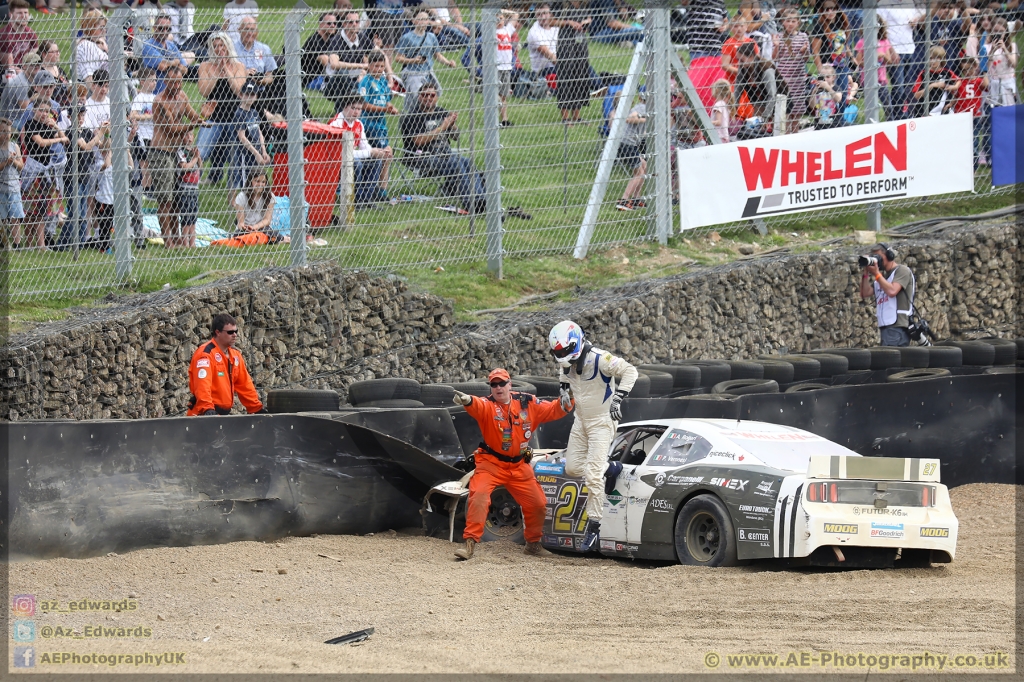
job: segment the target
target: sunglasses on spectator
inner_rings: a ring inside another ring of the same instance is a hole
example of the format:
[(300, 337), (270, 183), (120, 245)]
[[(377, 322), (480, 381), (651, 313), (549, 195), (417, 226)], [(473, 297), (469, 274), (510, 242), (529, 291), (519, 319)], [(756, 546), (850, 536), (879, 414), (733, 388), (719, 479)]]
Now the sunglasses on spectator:
[(498, 381), (493, 381), (489, 383), (492, 388), (502, 387), (506, 386), (509, 382), (508, 380), (500, 380)]
[(232, 329), (234, 330), (222, 330), (224, 334), (225, 333), (229, 335), (235, 335), (239, 334), (237, 329)]

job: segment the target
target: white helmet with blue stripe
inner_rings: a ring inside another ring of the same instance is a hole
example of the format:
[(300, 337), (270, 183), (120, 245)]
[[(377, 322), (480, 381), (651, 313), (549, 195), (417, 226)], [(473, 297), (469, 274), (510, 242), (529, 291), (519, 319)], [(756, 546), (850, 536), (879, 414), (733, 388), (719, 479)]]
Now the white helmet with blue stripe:
[(571, 366), (572, 362), (578, 359), (583, 350), (584, 336), (582, 328), (571, 320), (565, 320), (554, 326), (550, 331), (548, 339), (551, 352), (560, 366), (567, 368)]

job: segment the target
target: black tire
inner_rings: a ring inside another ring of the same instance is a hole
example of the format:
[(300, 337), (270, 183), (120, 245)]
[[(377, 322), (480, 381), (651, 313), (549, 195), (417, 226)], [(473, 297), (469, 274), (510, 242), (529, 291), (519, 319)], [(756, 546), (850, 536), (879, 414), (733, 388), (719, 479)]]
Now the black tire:
[(928, 368), (961, 367), (963, 364), (963, 357), (961, 348), (950, 346), (928, 346), (927, 349), (929, 356)]
[(630, 397), (635, 398), (646, 398), (650, 397), (650, 378), (646, 375), (640, 373), (632, 389), (629, 394)]
[(897, 349), (900, 353), (901, 357), (901, 366), (912, 368), (929, 368), (930, 358), (928, 347), (909, 346), (907, 347), (900, 347)]
[(349, 386), (349, 400), (354, 405), (362, 405), (371, 401), (388, 400), (420, 400), (420, 383), (412, 379), (402, 378), (381, 378), (356, 382)]
[(839, 355), (819, 353), (811, 355), (797, 355), (797, 357), (806, 357), (817, 361), (820, 365), (819, 374), (820, 378), (827, 378), (832, 376), (844, 374), (849, 371), (849, 361), (845, 356)]
[(513, 377), (513, 382), (517, 381), (535, 385), (536, 392), (537, 397), (555, 397), (559, 395), (559, 381), (557, 377), (540, 376), (532, 375), (518, 375)]
[(829, 384), (818, 383), (814, 382), (809, 382), (807, 383), (796, 384), (786, 388), (784, 393), (796, 393), (831, 388)]
[(378, 400), (359, 404), (360, 407), (397, 408), (417, 408), (424, 407), (424, 403), (418, 400), (404, 399), (391, 399), (389, 400)]
[(717, 394), (708, 393), (706, 394), (700, 394), (675, 398), (677, 400), (700, 400), (723, 401), (730, 401), (738, 399), (741, 396), (734, 394), (725, 394), (727, 393)]
[(731, 367), (731, 380), (748, 379), (765, 379), (763, 365), (755, 362), (742, 360), (728, 360), (723, 361)]
[(697, 366), (681, 365), (645, 364), (636, 366), (638, 370), (649, 370), (668, 373), (673, 376), (673, 388), (676, 390), (686, 390), (699, 387), (701, 377), (700, 370)]
[(731, 379), (731, 367), (722, 361), (718, 360), (686, 360), (673, 361), (673, 365), (688, 366), (694, 366), (699, 368), (701, 372), (700, 382), (699, 386), (709, 388), (717, 384)]
[(431, 406), (451, 406), (454, 395), (454, 389), (451, 385), (445, 384), (421, 384), (421, 391), (420, 400), (424, 405)]
[(811, 357), (799, 355), (790, 355), (780, 356), (762, 355), (758, 358), (769, 360), (781, 360), (790, 363), (794, 369), (794, 373), (792, 381), (800, 381), (819, 378), (821, 374), (821, 366), (819, 362)]
[(676, 519), (674, 534), (674, 542), (677, 557), (681, 564), (703, 566), (715, 568), (734, 566), (738, 563), (736, 534), (725, 505), (714, 495), (704, 494), (690, 499), (683, 507)]
[(469, 382), (456, 382), (451, 384), (454, 390), (471, 395), (481, 397), (486, 397), (490, 396), (490, 389), (489, 385), (483, 382), (475, 381)]
[(989, 344), (993, 346), (995, 350), (995, 357), (993, 365), (1014, 365), (1018, 355), (1016, 343), (1012, 340), (997, 338), (983, 338), (978, 341)]
[[(481, 541), (507, 540), (518, 544), (524, 544), (524, 526), (521, 509), (504, 486), (497, 486), (491, 494), (491, 505), (485, 523)], [(434, 512), (427, 512), (422, 508), (424, 534), (428, 536), (448, 540), (450, 531), (448, 511), (436, 508)], [(454, 543), (462, 542), (466, 522), (465, 513), (465, 501), (460, 501), (454, 521)], [(436, 496), (431, 501), (440, 507), (443, 501)]]
[(1013, 365), (1009, 366), (996, 366), (985, 369), (982, 373), (985, 374), (1009, 374), (1024, 373), (1024, 367), (1020, 367)]
[(1017, 355), (1018, 359), (1024, 359), (1024, 338), (1018, 338), (1014, 340), (1017, 347)]
[(825, 348), (811, 351), (812, 354), (822, 354), (839, 355), (845, 357), (848, 362), (848, 371), (866, 370), (871, 368), (871, 354), (867, 349), (857, 348)]
[(337, 411), (339, 407), (339, 394), (333, 390), (299, 390), (273, 389), (267, 391), (266, 409), (271, 413), (322, 412)]
[(514, 392), (527, 393), (533, 395), (537, 395), (537, 388), (534, 384), (527, 382), (513, 379), (511, 385)]
[(711, 390), (713, 394), (749, 395), (756, 394), (779, 393), (779, 386), (777, 382), (773, 380), (757, 379), (733, 379), (715, 385)]
[(943, 368), (920, 368), (897, 372), (888, 376), (885, 381), (892, 383), (912, 381), (918, 381), (938, 378), (951, 376), (950, 370)]
[(989, 366), (994, 364), (995, 358), (995, 346), (977, 341), (963, 341), (945, 340), (938, 343), (939, 346), (948, 346), (961, 348), (962, 354), (962, 365), (970, 365)]
[(757, 362), (763, 367), (763, 378), (774, 380), (780, 384), (787, 384), (794, 381), (795, 370), (792, 363), (779, 360), (773, 360), (764, 359)]
[(652, 398), (667, 395), (673, 392), (674, 379), (672, 375), (666, 372), (643, 369), (638, 369), (639, 373), (648, 377), (650, 383), (649, 394)]
[(867, 349), (871, 355), (871, 364), (870, 369), (875, 370), (881, 370), (901, 366), (902, 358), (900, 352), (896, 348), (879, 346)]

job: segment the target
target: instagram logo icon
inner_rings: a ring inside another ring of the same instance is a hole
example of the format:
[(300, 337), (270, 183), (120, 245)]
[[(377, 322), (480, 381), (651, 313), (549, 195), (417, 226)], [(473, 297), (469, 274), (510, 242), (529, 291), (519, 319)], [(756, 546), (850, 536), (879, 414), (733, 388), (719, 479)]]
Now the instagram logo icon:
[(12, 615), (18, 617), (30, 617), (35, 614), (36, 602), (34, 595), (28, 594), (14, 595), (12, 599)]

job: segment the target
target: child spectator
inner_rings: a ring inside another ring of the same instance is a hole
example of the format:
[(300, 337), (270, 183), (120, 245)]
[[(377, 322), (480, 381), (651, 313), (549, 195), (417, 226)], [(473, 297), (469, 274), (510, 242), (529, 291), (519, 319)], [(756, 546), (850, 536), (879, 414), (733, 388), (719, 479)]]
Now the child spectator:
[(991, 106), (1011, 106), (1019, 102), (1015, 72), (1018, 59), (1018, 52), (1016, 43), (1011, 35), (1007, 31), (1008, 24), (1004, 17), (997, 17), (993, 23), (990, 37), (988, 59), (988, 75), (990, 82), (988, 93), (988, 101)]
[(243, 191), (238, 192), (233, 202), (237, 217), (237, 228), (232, 237), (211, 242), (211, 246), (243, 247), (249, 245), (275, 244), (289, 241), (271, 228), (275, 198), (268, 187), (265, 171), (258, 169), (252, 171), (248, 177)]
[(157, 80), (154, 70), (143, 67), (138, 70), (139, 90), (132, 102), (131, 108), (130, 119), (138, 124), (138, 130), (136, 138), (135, 157), (143, 175), (142, 181), (143, 191), (148, 193), (151, 186), (151, 179), (148, 169), (147, 152), (153, 136), (153, 124), (152, 119), (153, 105)]
[(811, 40), (811, 48), (817, 72), (822, 75), (822, 66), (827, 65), (834, 67), (838, 89), (845, 92), (849, 90), (849, 55), (851, 30), (848, 17), (839, 7), (838, 0), (817, 0), (817, 15), (809, 33)]
[(92, 75), (90, 96), (86, 103), (86, 126), (93, 130), (98, 130), (101, 125), (110, 120), (109, 81), (109, 75), (106, 69), (98, 69)]
[(844, 111), (855, 95), (857, 86), (851, 79), (849, 91), (840, 90), (837, 85), (837, 76), (834, 67), (829, 64), (823, 64), (819, 71), (819, 78), (815, 83), (810, 96), (811, 104), (814, 110), (816, 130), (846, 125), (843, 115)]
[[(90, 246), (101, 251), (108, 251), (112, 246), (114, 234), (114, 196), (111, 139), (109, 135), (102, 135), (99, 150), (101, 161), (96, 176), (95, 204), (94, 209), (95, 229), (94, 238), (89, 242)], [(133, 123), (128, 135), (129, 139), (136, 134), (136, 124)], [(128, 160), (129, 168), (133, 167), (132, 160), (129, 154)]]
[(238, 141), (235, 148), (230, 188), (237, 191), (244, 187), (246, 180), (253, 171), (271, 162), (260, 126), (260, 117), (253, 107), (260, 89), (254, 81), (248, 80), (239, 92), (239, 105), (233, 121)]
[(55, 219), (59, 210), (59, 199), (58, 186), (52, 161), (54, 156), (53, 147), (69, 142), (65, 134), (59, 129), (57, 121), (49, 105), (49, 99), (44, 95), (37, 95), (33, 101), (33, 116), (25, 125), (23, 132), (26, 157), (21, 180), (21, 188), (26, 218), (26, 237), (33, 234), (36, 248), (47, 251), (44, 233), (46, 222)]
[(282, 242), (281, 235), (269, 229), (272, 222), (275, 199), (268, 186), (265, 171), (261, 170), (253, 170), (249, 176), (244, 191), (240, 191), (236, 196), (234, 204), (236, 211), (237, 233), (241, 234), (261, 232), (267, 235), (270, 243)]
[(810, 42), (807, 34), (800, 30), (800, 13), (794, 8), (788, 8), (782, 12), (782, 33), (773, 34), (773, 43), (776, 67), (789, 88), (791, 101), (791, 108), (789, 113), (788, 132), (793, 133), (799, 132), (800, 119), (807, 112), (807, 62), (810, 56)]
[(726, 79), (731, 83), (735, 83), (736, 77), (738, 71), (737, 56), (738, 47), (744, 43), (754, 42), (747, 36), (747, 21), (738, 15), (730, 21), (730, 37), (724, 43), (722, 48), (721, 65), (722, 69), (726, 74)]
[(643, 91), (637, 94), (640, 100), (631, 110), (626, 119), (627, 127), (618, 151), (618, 159), (633, 170), (633, 175), (627, 184), (622, 197), (616, 206), (619, 211), (632, 211), (645, 207), (645, 202), (640, 198), (647, 166), (644, 156), (645, 152), (647, 115), (646, 110), (646, 95)]
[(499, 78), (500, 120), (500, 127), (509, 127), (514, 124), (508, 120), (507, 103), (511, 94), (512, 72), (516, 59), (518, 48), (518, 42), (516, 38), (516, 32), (518, 25), (518, 14), (507, 10), (500, 10), (497, 20), (497, 67)]
[(24, 164), (19, 146), (11, 139), (13, 124), (9, 119), (0, 118), (0, 222), (6, 247), (18, 249), (20, 245), (20, 222), (25, 216), (21, 200), (20, 174)]
[[(75, 242), (75, 230), (78, 231), (78, 245), (84, 245), (88, 236), (87, 209), (90, 197), (90, 189), (93, 185), (95, 171), (101, 161), (98, 148), (109, 128), (109, 121), (101, 127), (99, 131), (93, 131), (85, 126), (84, 85), (79, 84), (79, 95), (78, 124), (77, 137), (73, 128), (69, 131), (70, 137), (68, 145), (69, 157), (64, 169), (64, 184), (69, 220), (65, 224), (58, 247), (62, 250), (72, 248)], [(78, 176), (74, 175), (75, 168), (74, 157), (78, 158)]]
[(943, 113), (958, 89), (957, 76), (945, 66), (946, 62), (946, 51), (940, 46), (933, 46), (930, 51), (927, 69), (930, 78), (925, 88), (925, 70), (919, 75), (912, 91), (915, 100), (922, 103), (921, 115), (937, 115)]
[(972, 116), (974, 146), (975, 170), (980, 165), (987, 163), (987, 138), (986, 121), (983, 117), (982, 98), (989, 85), (989, 77), (980, 75), (980, 65), (978, 60), (969, 56), (963, 60), (956, 99), (953, 104), (953, 112), (958, 113), (969, 112)]
[[(892, 120), (896, 118), (892, 105), (887, 66), (899, 63), (899, 57), (888, 38), (888, 31), (884, 20), (879, 17), (877, 21), (878, 28), (877, 55), (878, 66), (877, 70), (878, 80), (878, 99), (885, 113), (886, 120)], [(864, 55), (864, 41), (862, 37), (855, 45), (855, 59), (858, 66), (863, 68), (865, 62)]]
[[(374, 50), (368, 55), (367, 73), (359, 83), (359, 93), (364, 101), (361, 119), (367, 141), (372, 148), (380, 149), (389, 148), (388, 128), (385, 114), (398, 115), (398, 110), (391, 102), (393, 95), (386, 70), (387, 66), (386, 57), (381, 51)], [(391, 159), (387, 158), (383, 163), (379, 183), (381, 200), (386, 199)]]
[(723, 143), (731, 142), (730, 130), (733, 108), (733, 98), (731, 85), (727, 79), (719, 79), (713, 83), (711, 92), (716, 101), (711, 110), (711, 120), (719, 139)]
[(367, 140), (361, 116), (363, 108), (363, 100), (356, 96), (341, 99), (342, 111), (331, 121), (330, 125), (353, 133), (354, 143), (354, 161), (355, 201), (357, 205), (365, 205), (384, 200), (386, 196), (378, 184), (383, 163), (387, 163), (393, 156), (392, 148), (388, 146), (381, 148), (372, 147)]
[(184, 246), (190, 248), (195, 247), (196, 227), (198, 216), (198, 206), (199, 198), (198, 191), (201, 173), (202, 161), (198, 148), (189, 134), (187, 140), (188, 144), (177, 152), (177, 159), (180, 170), (174, 200), (179, 216), (181, 235), (180, 243)]

